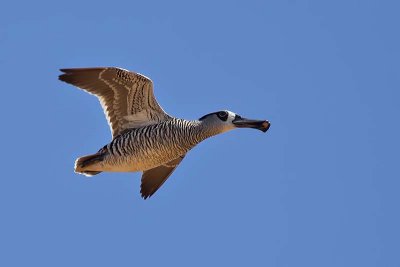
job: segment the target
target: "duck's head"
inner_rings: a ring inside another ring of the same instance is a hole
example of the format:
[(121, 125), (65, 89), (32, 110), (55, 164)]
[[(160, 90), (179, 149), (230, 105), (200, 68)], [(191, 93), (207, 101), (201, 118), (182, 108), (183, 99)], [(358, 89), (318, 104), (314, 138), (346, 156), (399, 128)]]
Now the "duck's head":
[(219, 133), (225, 132), (237, 128), (252, 128), (260, 130), (264, 132), (268, 130), (270, 126), (270, 122), (266, 120), (257, 120), (244, 118), (239, 115), (227, 110), (210, 113), (200, 118), (199, 120), (217, 129)]

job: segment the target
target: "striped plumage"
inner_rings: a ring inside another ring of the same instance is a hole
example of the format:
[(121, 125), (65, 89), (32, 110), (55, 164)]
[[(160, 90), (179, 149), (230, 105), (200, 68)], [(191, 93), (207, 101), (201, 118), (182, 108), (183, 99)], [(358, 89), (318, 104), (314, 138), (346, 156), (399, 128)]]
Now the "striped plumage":
[(86, 68), (82, 69), (61, 69), (65, 74), (60, 75), (59, 79), (76, 86), (98, 97), (104, 110), (112, 132), (113, 137), (112, 141), (101, 149), (95, 154), (78, 158), (75, 164), (75, 172), (91, 176), (103, 171), (120, 172), (126, 172), (143, 171), (141, 189), (142, 198), (146, 198), (155, 193), (176, 168), (189, 150), (208, 137), (239, 127), (257, 128), (265, 132), (270, 126), (269, 122), (244, 119), (230, 111), (223, 111), (211, 113), (197, 120), (191, 121), (172, 117), (165, 113), (155, 99), (151, 80), (142, 75), (118, 68)]
[[(106, 154), (104, 161), (99, 164), (99, 170), (108, 171), (114, 171), (131, 172), (145, 170), (153, 168), (178, 157), (184, 155), (197, 144), (214, 133), (213, 132), (204, 130), (204, 124), (198, 121), (189, 121), (181, 119), (173, 118), (172, 119), (156, 124), (134, 129), (127, 131), (116, 137), (108, 144), (102, 148), (99, 152)], [(95, 165), (91, 170), (97, 170)]]

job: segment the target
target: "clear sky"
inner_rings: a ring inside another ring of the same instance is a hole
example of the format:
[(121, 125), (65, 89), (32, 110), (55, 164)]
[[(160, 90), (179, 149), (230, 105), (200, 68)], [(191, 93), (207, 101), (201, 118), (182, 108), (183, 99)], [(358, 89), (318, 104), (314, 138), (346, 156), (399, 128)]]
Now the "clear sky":
[[(317, 266), (400, 266), (400, 192), (399, 158), (400, 72), (399, 1), (374, 0), (321, 1), (317, 0), (249, 1), (72, 1), (9, 1), (0, 8), (1, 137), (0, 236), (0, 266)], [(94, 152), (110, 141), (110, 131), (96, 98), (57, 80), (59, 67), (118, 66), (145, 74), (154, 80), (156, 97), (167, 112), (178, 117), (196, 119), (210, 112), (227, 109), (247, 117), (271, 120), (272, 126), (266, 134), (253, 130), (237, 130), (209, 139), (191, 151), (173, 175), (151, 199), (142, 200), (139, 193), (140, 173), (103, 173), (89, 179), (73, 172), (74, 158)]]

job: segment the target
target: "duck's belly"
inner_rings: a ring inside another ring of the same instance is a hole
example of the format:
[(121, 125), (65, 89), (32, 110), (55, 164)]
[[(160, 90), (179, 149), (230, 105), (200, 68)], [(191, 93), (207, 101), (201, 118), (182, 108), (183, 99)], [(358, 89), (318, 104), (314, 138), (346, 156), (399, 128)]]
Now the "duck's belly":
[(117, 160), (112, 160), (103, 162), (102, 167), (103, 171), (116, 172), (133, 172), (142, 171), (154, 168), (170, 161), (174, 159), (175, 158), (167, 158), (160, 160), (154, 160), (150, 159), (146, 160), (142, 160), (132, 157), (122, 157)]

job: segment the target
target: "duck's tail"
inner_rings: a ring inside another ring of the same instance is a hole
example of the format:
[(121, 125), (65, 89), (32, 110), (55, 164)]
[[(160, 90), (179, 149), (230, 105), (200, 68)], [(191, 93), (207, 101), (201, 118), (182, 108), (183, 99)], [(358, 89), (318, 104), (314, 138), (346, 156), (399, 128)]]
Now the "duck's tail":
[(75, 162), (75, 172), (87, 176), (92, 176), (101, 173), (101, 171), (99, 171), (99, 166), (96, 164), (104, 160), (104, 154), (102, 153), (97, 153), (95, 154), (89, 155), (78, 158)]

